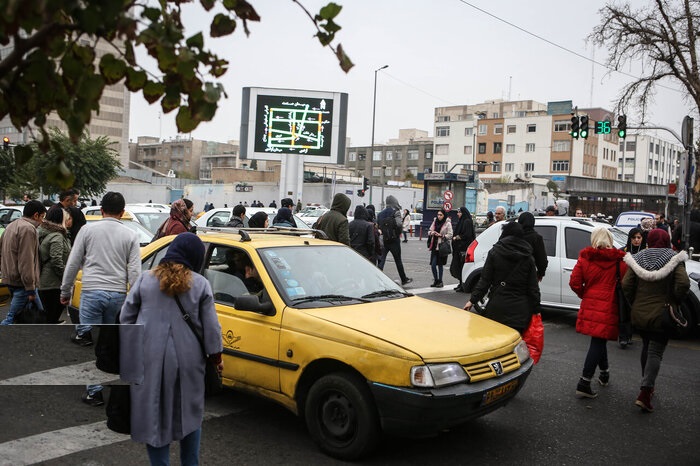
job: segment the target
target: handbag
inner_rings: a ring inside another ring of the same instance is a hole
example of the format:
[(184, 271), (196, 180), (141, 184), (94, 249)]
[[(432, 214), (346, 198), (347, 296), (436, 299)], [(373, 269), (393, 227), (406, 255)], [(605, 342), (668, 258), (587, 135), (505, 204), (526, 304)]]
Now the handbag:
[(106, 407), (107, 427), (112, 431), (123, 434), (131, 434), (131, 410), (130, 385), (114, 385), (110, 387), (110, 395)]
[(541, 314), (533, 314), (529, 325), (522, 335), (522, 339), (526, 342), (528, 348), (532, 359), (535, 364), (540, 360), (544, 345), (544, 329)]
[(452, 250), (449, 241), (443, 241), (439, 244), (438, 248), (438, 252), (439, 256), (444, 257), (445, 257), (449, 256), (452, 252)]
[(37, 305), (36, 301), (27, 301), (24, 307), (14, 314), (13, 324), (47, 324), (47, 313), (43, 308)]
[(205, 350), (203, 338), (194, 326), (188, 313), (184, 309), (177, 295), (175, 295), (174, 298), (183, 316), (183, 318), (195, 335), (200, 344), (205, 361), (205, 376), (204, 380), (205, 384), (205, 397), (211, 397), (220, 394), (223, 390), (221, 375), (218, 370), (217, 364), (208, 357)]
[(631, 304), (624, 293), (622, 287), (620, 271), (619, 262), (616, 264), (617, 268), (616, 283), (615, 292), (618, 306), (619, 316), (619, 323), (622, 324), (629, 323), (631, 320)]
[(685, 335), (689, 329), (689, 325), (687, 320), (683, 314), (679, 304), (672, 303), (673, 293), (673, 278), (668, 283), (667, 296), (666, 294), (667, 302), (663, 305), (662, 312), (662, 327), (667, 336), (671, 338), (679, 338)]

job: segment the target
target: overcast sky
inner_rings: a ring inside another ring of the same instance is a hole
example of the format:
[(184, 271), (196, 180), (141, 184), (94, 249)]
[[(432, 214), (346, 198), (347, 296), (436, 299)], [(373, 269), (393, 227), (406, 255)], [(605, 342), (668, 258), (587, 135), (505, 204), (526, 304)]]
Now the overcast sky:
[[(222, 101), (213, 122), (201, 124), (191, 135), (195, 138), (222, 142), (240, 137), (241, 88), (248, 86), (334, 91), (349, 93), (348, 132), (352, 145), (369, 145), (371, 138), (374, 71), (384, 65), (390, 66), (378, 73), (375, 142), (380, 143), (396, 137), (400, 128), (416, 128), (426, 130), (433, 136), (434, 107), (455, 105), (471, 105), (494, 99), (530, 99), (541, 102), (572, 100), (575, 106), (614, 108), (613, 102), (621, 89), (631, 78), (607, 70), (504, 23), (458, 0), (335, 0), (344, 7), (337, 19), (342, 28), (337, 37), (356, 66), (347, 74), (341, 70), (330, 49), (322, 47), (314, 36), (313, 24), (291, 0), (251, 0), (262, 21), (248, 24), (252, 34), (247, 38), (241, 28), (228, 38), (207, 42), (211, 49), (230, 61), (229, 71), (221, 79), (229, 98)], [(602, 0), (572, 1), (550, 0), (468, 0), (471, 4), (550, 41), (588, 57), (593, 57), (593, 47), (585, 38), (600, 21), (598, 10), (606, 3)], [(131, 95), (130, 139), (146, 135), (168, 138), (177, 134), (173, 112), (160, 118), (159, 105), (148, 105), (140, 95)], [(681, 120), (692, 108), (678, 91), (659, 89), (648, 120), (660, 126), (668, 126), (680, 133)], [(209, 30), (207, 18), (197, 3), (187, 8), (188, 31)], [(310, 11), (315, 12), (329, 1), (301, 0)], [(595, 61), (604, 62), (607, 56), (604, 50), (595, 50)], [(639, 120), (629, 111), (628, 126), (634, 126)], [(647, 0), (632, 0), (633, 7), (647, 6)], [(675, 83), (667, 82), (667, 86), (680, 89)]]

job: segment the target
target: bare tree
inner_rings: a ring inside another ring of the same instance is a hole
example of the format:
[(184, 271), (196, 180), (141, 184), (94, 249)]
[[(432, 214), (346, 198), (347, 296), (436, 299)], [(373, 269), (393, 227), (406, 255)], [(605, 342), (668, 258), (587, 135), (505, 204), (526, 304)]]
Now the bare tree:
[(656, 86), (663, 82), (675, 82), (680, 84), (686, 96), (694, 102), (696, 112), (700, 110), (700, 77), (698, 71), (697, 28), (700, 23), (700, 0), (655, 0), (646, 6), (635, 10), (631, 8), (629, 3), (621, 4), (612, 1), (600, 10), (601, 22), (588, 37), (594, 44), (607, 47), (609, 53), (606, 63), (609, 68), (619, 71), (631, 63), (641, 63), (643, 68), (642, 75), (622, 89), (617, 106), (618, 113), (625, 113), (630, 106), (637, 106), (642, 122), (646, 120), (648, 106), (653, 102)]

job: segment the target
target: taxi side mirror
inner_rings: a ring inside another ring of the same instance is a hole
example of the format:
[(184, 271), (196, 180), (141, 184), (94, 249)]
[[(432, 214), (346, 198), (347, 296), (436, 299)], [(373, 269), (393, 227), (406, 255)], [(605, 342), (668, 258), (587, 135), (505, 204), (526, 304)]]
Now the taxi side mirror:
[(256, 295), (246, 295), (235, 298), (234, 308), (238, 310), (254, 312), (268, 316), (272, 316), (276, 314), (273, 302), (269, 301), (261, 303), (259, 297)]

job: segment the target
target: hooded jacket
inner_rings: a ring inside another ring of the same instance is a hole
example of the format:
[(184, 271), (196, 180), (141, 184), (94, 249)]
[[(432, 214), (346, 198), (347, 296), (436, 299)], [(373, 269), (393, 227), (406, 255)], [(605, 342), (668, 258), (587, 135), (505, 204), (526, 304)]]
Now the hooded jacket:
[(350, 246), (361, 255), (372, 261), (374, 256), (375, 248), (374, 224), (369, 221), (369, 214), (364, 206), (360, 205), (355, 207), (354, 218), (348, 225)]
[(325, 232), (330, 240), (339, 242), (349, 246), (350, 244), (347, 214), (351, 204), (351, 199), (342, 193), (336, 193), (333, 199), (330, 211), (324, 214), (322, 218), (318, 221), (320, 229)]
[(520, 223), (524, 232), (523, 239), (529, 243), (533, 249), (533, 255), (537, 270), (538, 279), (544, 278), (548, 263), (547, 254), (542, 236), (534, 230), (535, 220), (534, 215), (529, 212), (523, 212), (518, 218), (518, 223)]
[(69, 239), (67, 230), (61, 225), (53, 222), (44, 221), (38, 229), (40, 267), (40, 276), (39, 289), (43, 290), (52, 289), (60, 289), (63, 275), (71, 248), (71, 244)]
[(577, 332), (594, 337), (614, 340), (618, 339), (619, 325), (619, 311), (616, 297), (617, 269), (619, 263), (620, 277), (625, 276), (626, 266), (621, 262), (624, 252), (615, 248), (607, 249), (595, 248), (589, 246), (580, 252), (578, 260), (570, 277), (569, 286), (581, 300), (576, 325)]
[(663, 332), (662, 319), (662, 312), (665, 304), (669, 302), (677, 304), (681, 303), (687, 294), (690, 287), (690, 283), (685, 266), (685, 261), (689, 258), (684, 250), (677, 254), (669, 248), (648, 248), (634, 255), (627, 253), (624, 257), (624, 262), (629, 266), (628, 271), (624, 276), (622, 284), (625, 295), (632, 304), (631, 319), (634, 327), (642, 330)]
[[(403, 222), (402, 218), (401, 207), (397, 199), (394, 196), (390, 195), (386, 197), (386, 207), (382, 211), (377, 214), (377, 224), (382, 226), (382, 222), (385, 218), (393, 216), (396, 224), (397, 231), (399, 232), (402, 230)], [(397, 238), (392, 241), (401, 241), (397, 234)], [(387, 242), (386, 238), (384, 238), (384, 242)]]
[(532, 255), (532, 248), (527, 242), (514, 235), (501, 238), (488, 253), (480, 279), (473, 291), (470, 299), (471, 303), (478, 303), (490, 290), (487, 308), (482, 315), (522, 332), (530, 323), (531, 315), (540, 312), (540, 293), (536, 273), (536, 268)]

